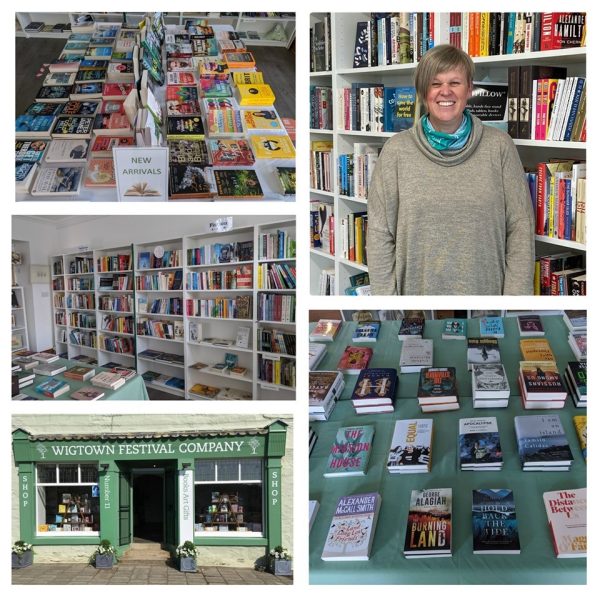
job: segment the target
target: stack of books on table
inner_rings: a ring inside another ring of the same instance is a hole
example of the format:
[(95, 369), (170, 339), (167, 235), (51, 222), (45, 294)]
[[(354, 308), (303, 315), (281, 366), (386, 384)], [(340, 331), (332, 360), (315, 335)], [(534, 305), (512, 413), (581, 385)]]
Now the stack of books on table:
[(458, 442), (459, 464), (461, 470), (476, 471), (501, 470), (503, 463), (502, 452), (496, 417), (481, 417), (474, 418), (459, 419), (459, 433)]
[(113, 391), (118, 389), (125, 384), (126, 380), (117, 373), (113, 373), (108, 371), (104, 371), (97, 374), (90, 379), (90, 383), (94, 386), (113, 390)]
[(53, 376), (66, 371), (66, 366), (59, 364), (54, 364), (55, 360), (50, 363), (46, 363), (38, 364), (35, 368), (34, 366), (33, 372), (36, 374), (53, 377)]
[(587, 360), (587, 332), (570, 332), (568, 338), (568, 342), (577, 360)]
[(419, 373), (421, 369), (433, 366), (433, 340), (429, 339), (411, 338), (403, 340), (399, 363), (401, 373)]
[(329, 319), (320, 319), (313, 330), (310, 334), (309, 339), (310, 342), (332, 342), (338, 334), (340, 332), (342, 323), (341, 320)]
[(18, 365), (21, 369), (26, 370), (31, 370), (39, 364), (39, 361), (31, 357), (35, 353), (31, 351), (20, 351), (22, 352), (26, 352), (26, 354), (18, 353), (13, 354), (12, 359), (13, 365)]
[(523, 471), (569, 471), (573, 458), (559, 415), (553, 414), (535, 415), (518, 416), (514, 418), (516, 436), (519, 455)]
[(426, 413), (460, 409), (459, 405), (456, 378), (456, 371), (454, 367), (433, 368), (421, 369), (417, 394), (418, 401), (422, 411)]
[(398, 339), (402, 341), (413, 338), (422, 338), (425, 324), (425, 319), (421, 317), (404, 317), (401, 322), (398, 333)]
[(12, 373), (12, 396), (17, 396), (20, 392), (20, 390), (34, 383), (35, 376), (33, 372), (26, 373), (20, 370)]
[(550, 361), (555, 362), (556, 360), (549, 343), (547, 339), (543, 337), (539, 337), (535, 338), (529, 338), (521, 339), (519, 343), (523, 360), (528, 361)]
[(49, 378), (51, 379), (46, 380), (39, 384), (35, 388), (36, 392), (41, 393), (45, 396), (52, 398), (56, 398), (69, 391), (71, 387), (63, 381), (58, 380), (54, 378)]
[(510, 386), (503, 364), (482, 365), (474, 365), (472, 369), (472, 386), (473, 408), (504, 408), (508, 406), (510, 394)]
[(364, 321), (358, 323), (353, 334), (352, 341), (354, 343), (367, 343), (372, 344), (376, 343), (380, 328), (380, 322), (376, 321)]
[(459, 339), (461, 340), (466, 339), (467, 327), (466, 320), (458, 318), (456, 319), (448, 319), (444, 321), (442, 332), (442, 339), (448, 340), (453, 339)]
[(53, 353), (45, 352), (37, 352), (39, 353), (32, 354), (31, 357), (34, 360), (36, 360), (41, 363), (50, 363), (59, 360), (59, 356)]
[(493, 337), (488, 337), (484, 338), (467, 338), (467, 366), (470, 371), (474, 365), (491, 364), (499, 364), (501, 361), (498, 339)]
[(431, 470), (431, 460), (433, 428), (433, 419), (410, 419), (396, 421), (387, 463), (389, 473), (425, 473)]
[(309, 343), (309, 370), (316, 370), (316, 369), (326, 354), (327, 348), (326, 344), (322, 343)]
[(569, 361), (565, 373), (565, 380), (575, 406), (579, 408), (587, 408), (587, 361)]
[(309, 457), (310, 455), (318, 438), (318, 437), (315, 430), (311, 427), (309, 427)]
[(343, 374), (338, 371), (314, 371), (309, 373), (309, 420), (315, 420), (324, 421), (328, 419), (334, 409), (336, 400), (339, 398), (344, 388), (344, 383)]
[(587, 330), (587, 311), (583, 310), (565, 310), (563, 315), (563, 319), (568, 328), (571, 333), (585, 333)]
[(396, 369), (385, 369), (372, 368), (361, 370), (352, 394), (351, 399), (357, 415), (377, 413), (393, 412), (398, 378)]
[(373, 354), (373, 349), (369, 347), (353, 346), (345, 346), (344, 350), (336, 368), (343, 373), (353, 375), (358, 375), (360, 371), (366, 369), (368, 366)]
[(472, 491), (472, 520), (473, 554), (520, 554), (520, 544), (515, 504), (512, 489), (478, 489)]
[(84, 400), (95, 401), (100, 399), (104, 397), (105, 393), (100, 389), (90, 386), (86, 386), (77, 390), (71, 395), (71, 399), (78, 400)]
[(543, 498), (555, 552), (557, 558), (585, 558), (587, 554), (587, 488), (544, 492)]
[(330, 449), (326, 470), (322, 475), (327, 478), (353, 476), (365, 476), (367, 471), (375, 428), (371, 425), (359, 425), (361, 426), (343, 427), (338, 429), (335, 439)]
[(564, 407), (567, 391), (562, 382), (556, 363), (551, 361), (519, 361), (519, 385), (523, 407), (527, 409), (559, 409)]
[(544, 327), (540, 317), (537, 315), (521, 315), (517, 317), (517, 322), (520, 336), (525, 337), (543, 336), (545, 333)]
[(95, 375), (95, 369), (90, 367), (74, 366), (65, 371), (63, 376), (66, 378), (75, 380), (80, 381), (84, 381), (91, 378)]
[(480, 337), (487, 337), (504, 338), (504, 330), (503, 321), (501, 317), (488, 316), (480, 318)]

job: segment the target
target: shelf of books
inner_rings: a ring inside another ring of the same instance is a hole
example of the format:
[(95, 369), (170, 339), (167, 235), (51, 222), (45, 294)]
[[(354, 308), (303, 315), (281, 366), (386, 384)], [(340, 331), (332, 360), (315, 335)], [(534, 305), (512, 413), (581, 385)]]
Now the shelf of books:
[[(471, 55), (476, 67), (475, 85), (482, 91), (469, 101), (468, 107), (489, 125), (505, 129), (514, 140), (526, 172), (536, 224), (536, 293), (545, 295), (550, 292), (540, 284), (541, 261), (552, 261), (557, 271), (568, 271), (564, 295), (585, 293), (586, 119), (586, 80), (585, 13), (313, 13), (311, 17), (310, 131), (311, 157), (311, 271), (310, 286), (312, 294), (369, 294), (366, 248), (369, 181), (382, 146), (393, 134), (411, 127), (419, 113), (413, 79), (417, 63), (424, 51), (440, 43), (456, 44)], [(481, 99), (500, 98), (494, 110), (483, 108)], [(375, 43), (386, 35), (386, 43)]]
[(11, 303), (11, 352), (15, 352), (21, 350), (27, 350), (29, 346), (25, 300), (23, 287), (19, 286), (12, 286), (11, 293), (12, 298)]
[[(310, 422), (309, 495), (312, 505), (309, 551), (310, 584), (581, 584), (586, 582), (587, 334), (586, 311), (566, 311), (561, 315), (524, 314), (514, 317), (427, 320), (408, 317), (398, 321), (340, 322), (326, 319), (310, 325), (309, 418)], [(348, 560), (368, 560), (358, 571)], [(419, 558), (447, 557), (434, 565)], [(565, 533), (564, 520), (573, 527)]]
[[(162, 12), (130, 22), (93, 22), (74, 29), (59, 57), (52, 62), (31, 105), (16, 120), (16, 187), (18, 200), (80, 199), (92, 201), (141, 200), (295, 200), (295, 148), (286, 128), (286, 122), (275, 110), (276, 95), (242, 38), (231, 25), (190, 18), (179, 24), (166, 24)], [(142, 181), (126, 179), (132, 169), (119, 169), (119, 186), (123, 188), (118, 199), (115, 165), (117, 147), (123, 161), (131, 147), (151, 148), (143, 160), (165, 161), (139, 175), (155, 177)], [(272, 30), (281, 33), (265, 40), (265, 44), (286, 46), (293, 38), (295, 19), (287, 16), (282, 22), (263, 20), (265, 37)], [(168, 154), (154, 151), (159, 147), (168, 147)], [(250, 17), (239, 20), (248, 25)]]

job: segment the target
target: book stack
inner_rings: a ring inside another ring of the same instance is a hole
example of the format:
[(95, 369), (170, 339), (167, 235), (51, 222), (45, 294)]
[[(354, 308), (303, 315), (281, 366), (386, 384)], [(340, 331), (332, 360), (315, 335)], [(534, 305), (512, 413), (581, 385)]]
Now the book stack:
[(320, 343), (309, 343), (309, 370), (316, 370), (316, 369), (326, 354), (327, 348), (326, 344)]
[(332, 342), (338, 334), (341, 328), (341, 320), (329, 319), (320, 319), (311, 333), (310, 332), (309, 342)]
[(31, 370), (38, 365), (39, 365), (39, 361), (31, 358), (30, 355), (18, 355), (14, 354), (12, 358), (12, 364), (19, 366), (23, 370)]
[(369, 559), (381, 503), (381, 496), (376, 492), (358, 494), (339, 498), (331, 523), (321, 557), (325, 561), (356, 561)]
[(577, 408), (587, 408), (587, 361), (582, 361), (576, 362), (571, 360), (567, 365), (564, 378), (574, 403)]
[(351, 398), (356, 414), (369, 414), (393, 412), (398, 378), (396, 369), (382, 369), (372, 368), (361, 370), (352, 394)]
[(44, 363), (37, 366), (32, 370), (36, 374), (53, 377), (53, 376), (66, 371), (66, 366), (58, 364)]
[(501, 470), (503, 464), (502, 451), (496, 417), (475, 418), (459, 419), (458, 453), (460, 469), (464, 471), (476, 471)]
[(95, 375), (95, 369), (81, 366), (72, 367), (65, 371), (63, 376), (66, 378), (75, 380), (80, 381), (84, 381), (91, 378)]
[(452, 553), (452, 488), (438, 488), (435, 489), (412, 490), (411, 494), (404, 548), (404, 557), (411, 558), (451, 557)]
[(40, 362), (41, 363), (50, 363), (59, 360), (59, 356), (53, 353), (45, 352), (37, 352), (39, 353), (31, 354), (31, 358)]
[(344, 388), (344, 381), (342, 373), (338, 371), (318, 371), (309, 373), (309, 420), (317, 420), (324, 421), (328, 419), (335, 406), (335, 402), (340, 396)]
[(311, 427), (309, 429), (309, 457), (310, 455), (318, 438), (318, 437), (315, 430)]
[(573, 417), (573, 422), (581, 449), (584, 460), (587, 462), (587, 415), (577, 415)]
[(396, 421), (387, 463), (389, 473), (423, 473), (431, 471), (432, 454), (433, 419), (410, 419)]
[(559, 415), (551, 414), (549, 415), (536, 415), (518, 416), (514, 418), (516, 436), (519, 455), (523, 471), (569, 471), (573, 458)]
[(583, 333), (587, 331), (587, 311), (583, 310), (565, 310), (563, 315), (563, 319), (568, 328), (571, 333)]
[(33, 372), (29, 373), (25, 373), (21, 371), (12, 373), (12, 395), (14, 396), (20, 393), (20, 390), (34, 383), (35, 376)]
[(373, 353), (373, 349), (368, 347), (346, 346), (336, 368), (343, 373), (348, 374), (354, 374), (358, 375), (360, 371), (367, 368)]
[(510, 394), (510, 386), (503, 364), (482, 365), (474, 365), (472, 369), (472, 386), (473, 408), (504, 408), (508, 406)]
[(444, 367), (440, 368), (426, 368), (421, 370), (420, 375), (417, 393), (418, 401), (422, 411), (426, 413), (453, 410), (458, 410), (459, 406), (456, 377), (456, 371), (454, 367)]
[(69, 391), (70, 387), (68, 384), (63, 381), (58, 380), (54, 378), (49, 379), (44, 381), (35, 387), (36, 392), (41, 393), (45, 396), (52, 398), (56, 398), (65, 393)]
[(433, 363), (433, 340), (429, 339), (407, 339), (403, 341), (400, 356), (399, 364), (401, 373), (419, 373), (423, 368), (432, 367)]
[(421, 317), (404, 317), (401, 322), (398, 334), (398, 339), (402, 341), (411, 338), (422, 338), (424, 329), (425, 319)]
[(520, 361), (519, 366), (519, 385), (523, 407), (527, 409), (559, 409), (564, 407), (567, 391), (562, 382), (556, 363), (551, 361)]
[(536, 338), (525, 338), (520, 340), (519, 344), (523, 360), (528, 361), (550, 361), (555, 362), (555, 357), (547, 339), (542, 337)]
[(334, 442), (331, 447), (327, 463), (327, 469), (322, 475), (327, 478), (351, 476), (365, 476), (367, 471), (375, 428), (369, 424), (364, 426), (344, 427), (338, 429)]
[(543, 498), (555, 552), (557, 558), (585, 558), (587, 554), (587, 488), (544, 492)]
[(501, 317), (488, 316), (480, 319), (480, 337), (487, 337), (504, 338), (504, 330), (503, 321)]
[(90, 379), (90, 383), (98, 387), (110, 389), (114, 391), (118, 389), (126, 383), (126, 380), (117, 373), (113, 373), (108, 371), (104, 371), (97, 374)]
[(570, 332), (568, 338), (568, 342), (575, 356), (579, 361), (587, 359), (587, 333), (583, 332), (575, 333), (577, 332)]
[(444, 321), (442, 332), (442, 339), (466, 339), (467, 328), (465, 319), (448, 319)]
[(543, 324), (539, 316), (535, 315), (521, 315), (517, 317), (518, 328), (521, 337), (543, 336), (545, 332), (544, 329)]
[(467, 338), (467, 366), (470, 371), (474, 365), (491, 364), (500, 364), (501, 362), (499, 346), (497, 338)]
[(513, 491), (509, 489), (480, 489), (472, 491), (472, 520), (473, 554), (520, 554), (520, 544)]
[(380, 322), (372, 321), (364, 321), (366, 322), (361, 322), (357, 325), (353, 334), (352, 341), (354, 343), (368, 343), (372, 344), (376, 343), (380, 328)]
[(100, 389), (89, 386), (85, 386), (75, 391), (70, 397), (75, 400), (85, 400), (94, 401), (99, 400), (104, 397), (105, 393)]

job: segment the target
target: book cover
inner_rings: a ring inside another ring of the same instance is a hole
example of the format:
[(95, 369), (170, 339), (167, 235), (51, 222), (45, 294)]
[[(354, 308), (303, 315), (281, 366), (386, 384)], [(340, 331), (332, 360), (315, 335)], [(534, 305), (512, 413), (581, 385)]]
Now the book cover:
[(309, 370), (315, 370), (323, 358), (326, 352), (327, 348), (325, 344), (321, 343), (309, 343)]
[(402, 87), (385, 87), (383, 91), (384, 93), (384, 105), (383, 114), (384, 126), (383, 130), (387, 132), (397, 132), (409, 129), (414, 125), (415, 118), (418, 117), (419, 107), (415, 88), (410, 86), (404, 86)]
[(325, 404), (340, 391), (340, 382), (343, 382), (343, 376), (337, 371), (314, 371), (309, 373), (309, 406), (322, 406)]
[(431, 460), (433, 425), (433, 419), (409, 419), (396, 421), (392, 438), (387, 464), (388, 470), (395, 473), (425, 472), (431, 471)]
[(169, 162), (172, 164), (182, 164), (180, 165), (192, 164), (203, 167), (209, 166), (211, 164), (206, 143), (204, 140), (168, 140), (169, 154)]
[(295, 167), (290, 167), (276, 166), (277, 175), (282, 186), (284, 195), (294, 195), (296, 192), (296, 171)]
[(31, 193), (34, 195), (75, 195), (79, 194), (83, 175), (83, 167), (44, 167), (40, 171), (35, 183), (34, 188)]
[(253, 133), (257, 131), (273, 132), (278, 131), (286, 131), (275, 110), (263, 109), (265, 110), (241, 110), (245, 130), (249, 133)]
[(470, 370), (474, 364), (492, 364), (501, 363), (501, 360), (499, 346), (497, 338), (467, 338), (467, 361)]
[(51, 138), (50, 133), (55, 123), (56, 117), (48, 115), (49, 116), (21, 115), (16, 117), (15, 122), (15, 133), (17, 138), (23, 139), (29, 137), (38, 137)]
[(489, 337), (504, 338), (504, 332), (503, 319), (500, 317), (487, 316), (480, 319), (480, 337)]
[(88, 157), (89, 141), (84, 139), (76, 140), (64, 140), (52, 140), (49, 144), (45, 159), (45, 163), (63, 163), (68, 162), (81, 163), (86, 162)]
[(180, 117), (167, 116), (167, 139), (204, 139), (205, 135), (204, 127), (200, 116)]
[(171, 85), (167, 86), (166, 100), (167, 112), (168, 116), (179, 116), (200, 115), (201, 111), (200, 109), (198, 89), (194, 86)]
[(567, 378), (573, 385), (575, 395), (581, 400), (587, 400), (587, 361), (570, 361), (567, 365)]
[(116, 147), (131, 147), (135, 146), (135, 138), (132, 136), (120, 136), (96, 135), (92, 144), (91, 153), (95, 158), (112, 158), (113, 154), (112, 150)]
[(58, 114), (62, 112), (62, 107), (69, 103), (64, 104), (49, 102), (34, 102), (25, 110), (25, 114), (36, 116), (53, 116)]
[(116, 182), (115, 177), (114, 162), (112, 158), (91, 158), (88, 163), (84, 184), (87, 187), (116, 187)]
[(425, 323), (425, 319), (420, 317), (404, 317), (401, 322), (397, 337), (402, 340), (412, 337), (422, 337)]
[(472, 371), (472, 387), (473, 395), (477, 398), (508, 398), (510, 395), (510, 385), (503, 365), (500, 363), (489, 365), (474, 365)]
[(404, 547), (404, 554), (408, 559), (420, 556), (451, 556), (452, 526), (452, 489), (448, 488), (412, 490), (409, 509)]
[(212, 159), (213, 166), (252, 166), (255, 162), (254, 156), (248, 142), (244, 139), (209, 139), (208, 146)]
[(518, 451), (522, 466), (548, 465), (569, 466), (573, 458), (559, 415), (555, 414), (537, 415), (516, 416), (514, 420)]
[(45, 140), (15, 140), (15, 161), (18, 162), (33, 163), (41, 161), (49, 145), (49, 142)]
[[(214, 78), (205, 76), (200, 78), (198, 82), (198, 87), (204, 100), (211, 99), (227, 101), (223, 104), (225, 105), (232, 104), (231, 108), (235, 108), (232, 97), (233, 93), (230, 85), (226, 81), (222, 81)], [(218, 105), (219, 109), (224, 105)]]
[(90, 386), (86, 386), (79, 389), (74, 392), (71, 396), (72, 399), (79, 400), (88, 400), (92, 401), (99, 400), (104, 397), (105, 393), (101, 390)]
[(554, 546), (555, 553), (558, 558), (574, 558), (587, 556), (587, 488), (544, 492), (543, 498)]
[(52, 131), (52, 137), (55, 138), (78, 139), (90, 139), (92, 132), (92, 127), (94, 123), (94, 117), (70, 116), (59, 115)]
[(577, 415), (573, 417), (573, 421), (584, 460), (587, 462), (587, 415)]
[(367, 368), (373, 353), (372, 348), (366, 347), (350, 346), (349, 344), (344, 350), (336, 368), (343, 373), (350, 374), (359, 374), (360, 371)]
[(71, 93), (74, 91), (74, 86), (65, 86), (58, 85), (54, 86), (45, 86), (40, 89), (36, 95), (35, 102), (67, 102)]
[(465, 319), (448, 319), (444, 321), (442, 332), (442, 339), (466, 339), (467, 328)]
[(66, 370), (63, 375), (64, 377), (77, 380), (84, 381), (90, 378), (95, 375), (95, 369), (90, 367), (75, 366)]
[(60, 112), (61, 115), (79, 116), (94, 116), (96, 113), (99, 105), (99, 101), (70, 101), (60, 106), (62, 109)]
[(73, 86), (69, 100), (80, 100), (87, 101), (91, 99), (98, 99), (102, 98), (103, 84), (100, 82), (89, 82), (85, 83), (80, 83)]
[(571, 332), (585, 332), (587, 329), (587, 310), (565, 310), (564, 312), (563, 319)]
[(520, 554), (520, 544), (515, 504), (512, 489), (478, 489), (472, 491), (472, 520), (473, 554)]
[(382, 368), (361, 369), (351, 397), (354, 406), (364, 406), (375, 405), (387, 402), (394, 402), (397, 383), (397, 373), (396, 369)]
[(240, 111), (226, 108), (221, 108), (214, 110), (208, 110), (206, 116), (206, 122), (209, 136), (217, 138), (223, 136), (239, 136), (243, 135), (243, 126)]
[(211, 168), (203, 168), (199, 165), (191, 164), (171, 164), (169, 170), (169, 194), (171, 198), (206, 198), (214, 196), (214, 182)]
[(346, 427), (339, 428), (334, 441), (330, 449), (330, 453), (327, 462), (327, 470), (323, 473), (324, 477), (361, 476), (366, 474), (370, 455), (375, 428), (369, 425)]
[(44, 381), (36, 386), (35, 390), (43, 395), (48, 397), (55, 398), (69, 391), (70, 387), (66, 382), (51, 378)]
[(556, 363), (552, 361), (520, 361), (519, 366), (524, 389), (527, 399), (531, 399), (530, 396), (538, 396), (542, 395), (545, 399), (562, 399), (566, 398), (566, 390), (562, 382)]
[(352, 337), (352, 342), (357, 343), (376, 343), (380, 328), (380, 322), (370, 321), (368, 322), (364, 322), (358, 323)]
[(518, 341), (524, 361), (550, 361), (554, 362), (555, 358), (548, 341), (546, 338), (525, 338)]
[(539, 316), (535, 315), (519, 315), (517, 318), (519, 331), (521, 336), (543, 336), (545, 332), (542, 322)]
[(238, 84), (236, 88), (236, 96), (241, 107), (242, 106), (272, 106), (275, 102), (275, 96), (271, 87), (267, 84)]
[(248, 197), (263, 198), (263, 193), (257, 174), (254, 170), (246, 169), (247, 170), (239, 169), (223, 170), (215, 169), (214, 174), (218, 196), (224, 198), (237, 198)]
[(232, 74), (234, 83), (237, 85), (263, 84), (264, 80), (262, 72), (256, 71), (237, 71)]
[(326, 539), (321, 558), (326, 561), (343, 560), (365, 560), (369, 559), (382, 497), (376, 492), (341, 497), (338, 502)]
[(459, 419), (459, 434), (458, 439), (459, 461), (461, 469), (474, 469), (502, 466), (503, 458), (496, 417), (482, 417), (474, 418)]
[(417, 395), (420, 404), (431, 403), (455, 402), (458, 396), (455, 367), (444, 367), (440, 368), (425, 368), (421, 370), (418, 384)]
[(311, 333), (309, 339), (312, 342), (326, 342), (333, 341), (341, 329), (342, 320), (328, 319), (320, 319)]
[(399, 363), (402, 372), (420, 372), (421, 368), (433, 365), (433, 340), (429, 339), (413, 338), (403, 340)]

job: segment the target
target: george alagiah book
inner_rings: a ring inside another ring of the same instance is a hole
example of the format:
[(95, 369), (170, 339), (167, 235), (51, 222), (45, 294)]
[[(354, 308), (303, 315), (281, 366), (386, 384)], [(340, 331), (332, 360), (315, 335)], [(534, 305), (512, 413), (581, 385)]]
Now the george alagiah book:
[(339, 428), (331, 448), (327, 463), (327, 470), (323, 473), (324, 477), (364, 476), (367, 471), (375, 428), (369, 424), (364, 426), (345, 427)]

